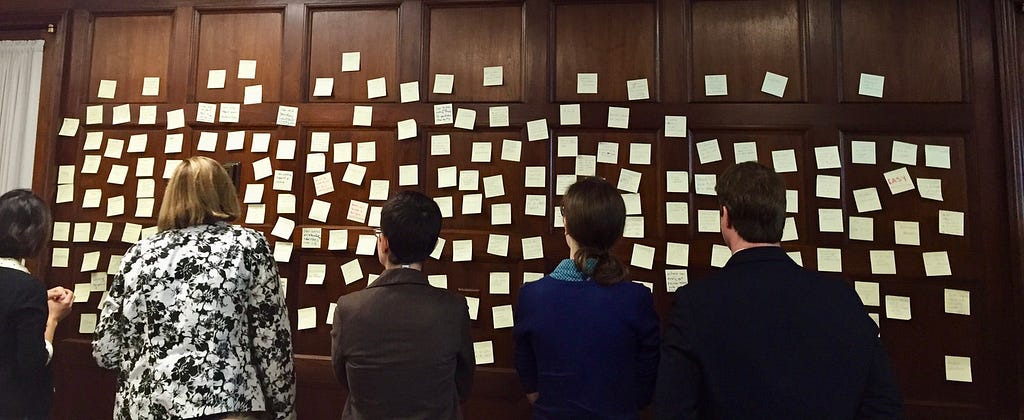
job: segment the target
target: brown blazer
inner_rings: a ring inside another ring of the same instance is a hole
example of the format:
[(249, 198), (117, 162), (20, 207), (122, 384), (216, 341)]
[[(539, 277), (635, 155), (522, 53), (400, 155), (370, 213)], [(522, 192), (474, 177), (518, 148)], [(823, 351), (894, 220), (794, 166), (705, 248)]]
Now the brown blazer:
[(466, 298), (431, 286), (422, 272), (412, 269), (400, 268), (387, 270), (365, 289), (340, 297), (337, 303), (332, 333), (332, 356), (335, 372), (341, 384), (349, 390), (342, 419), (426, 419), (437, 420), (461, 418), (459, 403), (469, 395), (475, 363)]

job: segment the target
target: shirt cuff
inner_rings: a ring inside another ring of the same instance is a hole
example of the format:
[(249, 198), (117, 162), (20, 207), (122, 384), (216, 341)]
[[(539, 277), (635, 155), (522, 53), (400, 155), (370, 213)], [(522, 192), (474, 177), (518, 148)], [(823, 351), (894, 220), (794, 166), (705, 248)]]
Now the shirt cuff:
[(47, 358), (47, 365), (48, 365), (52, 358), (53, 354), (53, 347), (52, 343), (48, 340), (44, 340), (46, 350), (48, 355)]

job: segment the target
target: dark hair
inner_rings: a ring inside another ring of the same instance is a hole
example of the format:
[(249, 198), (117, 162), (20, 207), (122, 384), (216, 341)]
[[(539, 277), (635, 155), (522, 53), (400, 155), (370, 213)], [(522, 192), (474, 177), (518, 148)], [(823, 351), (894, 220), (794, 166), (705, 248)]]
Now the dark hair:
[(776, 243), (781, 240), (785, 221), (786, 199), (785, 184), (781, 177), (770, 168), (756, 162), (745, 162), (728, 167), (717, 179), (716, 190), (720, 204), (728, 210), (729, 221), (742, 239), (753, 243)]
[[(628, 269), (619, 259), (610, 253), (611, 249), (622, 236), (625, 224), (625, 205), (621, 196), (613, 185), (603, 179), (595, 177), (585, 177), (570, 186), (562, 200), (562, 215), (567, 233), (575, 240), (579, 247), (572, 258), (578, 269), (599, 284), (610, 285), (622, 281), (628, 275)], [(595, 259), (597, 264), (588, 268), (587, 259)]]
[(28, 189), (15, 189), (0, 196), (0, 257), (20, 258), (27, 258), (36, 256), (48, 241), (50, 236), (52, 220), (49, 209), (45, 202)]
[(439, 206), (431, 199), (422, 193), (411, 191), (405, 191), (399, 193), (385, 203), (381, 213), (381, 228), (383, 235), (387, 238), (391, 253), (389, 260), (395, 264), (406, 264), (424, 261), (434, 249), (441, 229), (441, 214)]

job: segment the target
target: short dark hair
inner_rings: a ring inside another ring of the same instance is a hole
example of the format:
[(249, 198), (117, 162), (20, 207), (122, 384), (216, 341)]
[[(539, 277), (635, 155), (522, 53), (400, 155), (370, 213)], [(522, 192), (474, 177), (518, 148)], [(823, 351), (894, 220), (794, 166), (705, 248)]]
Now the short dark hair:
[(393, 264), (407, 264), (420, 262), (426, 260), (435, 247), (441, 228), (441, 214), (439, 206), (432, 199), (421, 193), (413, 191), (404, 191), (399, 193), (385, 203), (381, 213), (381, 226), (382, 234), (387, 238), (391, 254), (389, 258)]
[[(608, 181), (597, 177), (584, 177), (570, 186), (562, 200), (562, 214), (566, 230), (580, 247), (572, 258), (578, 269), (599, 284), (615, 284), (625, 279), (629, 269), (609, 251), (623, 235), (626, 215), (625, 205), (621, 195)], [(595, 259), (596, 263), (592, 268), (588, 267), (587, 259)]]
[(17, 259), (35, 257), (42, 249), (49, 239), (52, 221), (50, 211), (46, 203), (31, 191), (26, 189), (15, 189), (0, 196), (0, 257), (19, 258)]
[(786, 200), (785, 184), (781, 177), (770, 168), (757, 162), (745, 162), (728, 167), (717, 179), (716, 190), (720, 205), (727, 209), (730, 222), (741, 238), (752, 243), (776, 243), (781, 240), (785, 222)]

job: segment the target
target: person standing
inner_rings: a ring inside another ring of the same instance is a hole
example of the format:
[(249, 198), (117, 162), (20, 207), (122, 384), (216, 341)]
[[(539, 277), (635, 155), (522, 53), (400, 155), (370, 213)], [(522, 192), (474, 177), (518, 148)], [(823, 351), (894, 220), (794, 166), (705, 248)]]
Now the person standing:
[(0, 419), (49, 419), (53, 396), (52, 377), (48, 365), (53, 353), (52, 344), (57, 324), (69, 314), (73, 301), (73, 292), (60, 286), (45, 290), (42, 282), (32, 276), (24, 264), (24, 259), (36, 257), (49, 240), (52, 221), (48, 207), (41, 199), (29, 190), (17, 189), (0, 195), (0, 344)]
[(290, 329), (277, 269), (265, 237), (254, 230), (228, 224), (241, 213), (236, 191), (224, 167), (207, 157), (194, 157), (182, 162), (169, 180), (158, 217), (159, 232), (127, 250), (101, 311), (93, 343), (93, 355), (100, 366), (118, 371), (119, 384), (113, 417), (117, 419), (293, 419), (295, 388)]
[(459, 404), (467, 398), (470, 391), (475, 363), (466, 298), (431, 286), (423, 272), (423, 262), (435, 247), (441, 227), (441, 214), (438, 205), (428, 197), (418, 192), (400, 192), (382, 207), (381, 227), (377, 234), (377, 255), (385, 271), (365, 289), (339, 297), (335, 311), (332, 332), (332, 361), (337, 378), (348, 394), (342, 415), (342, 419), (368, 419), (441, 420), (462, 418)]
[(515, 341), (515, 366), (528, 399), (533, 405), (533, 418), (541, 419), (636, 419), (641, 410), (649, 404), (655, 381), (659, 355), (659, 321), (653, 306), (653, 295), (645, 286), (628, 281), (626, 266), (610, 252), (622, 235), (625, 223), (625, 206), (621, 196), (613, 186), (603, 179), (588, 176), (568, 188), (561, 205), (569, 254), (547, 277), (521, 286), (513, 334)]
[(716, 189), (721, 207), (721, 233), (733, 254), (724, 268), (705, 279), (681, 287), (676, 291), (674, 307), (665, 336), (654, 406), (655, 419), (735, 418), (740, 419), (806, 419), (901, 418), (902, 401), (876, 327), (853, 289), (844, 281), (800, 268), (780, 247), (786, 208), (785, 187), (781, 177), (770, 168), (755, 162), (745, 162), (729, 168), (718, 177)]

